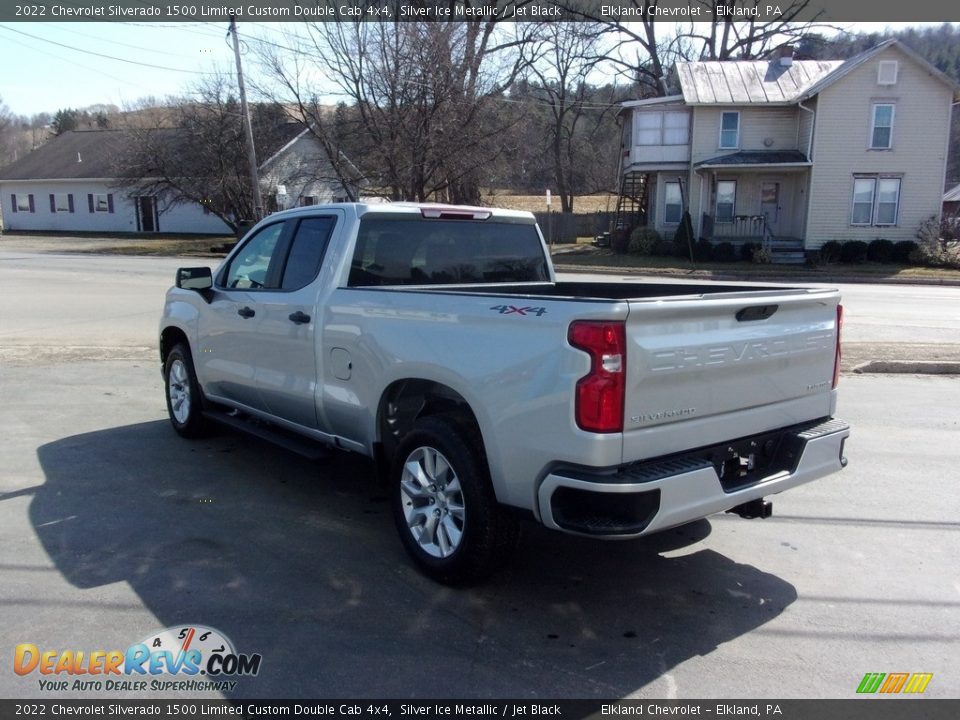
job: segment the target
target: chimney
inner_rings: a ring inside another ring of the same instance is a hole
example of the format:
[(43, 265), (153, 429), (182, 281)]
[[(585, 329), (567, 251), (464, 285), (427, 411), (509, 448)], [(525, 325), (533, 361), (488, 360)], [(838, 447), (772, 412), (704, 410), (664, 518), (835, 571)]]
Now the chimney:
[(791, 67), (793, 63), (794, 46), (790, 45), (784, 45), (779, 50), (779, 64), (783, 67)]

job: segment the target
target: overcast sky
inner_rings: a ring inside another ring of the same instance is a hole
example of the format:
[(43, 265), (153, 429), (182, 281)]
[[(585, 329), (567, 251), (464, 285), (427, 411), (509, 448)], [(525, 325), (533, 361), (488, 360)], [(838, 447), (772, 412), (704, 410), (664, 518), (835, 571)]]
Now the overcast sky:
[[(29, 115), (44, 111), (52, 113), (61, 108), (83, 108), (97, 104), (115, 105), (121, 108), (145, 96), (163, 97), (182, 94), (189, 84), (218, 67), (229, 70), (234, 66), (232, 47), (226, 35), (227, 22), (169, 23), (17, 23), (0, 23), (0, 67), (3, 71), (0, 81), (0, 98), (14, 114)], [(284, 29), (296, 31), (299, 23), (247, 23), (239, 24), (240, 36), (283, 43)], [(882, 31), (888, 26), (899, 28), (910, 24), (858, 23), (850, 28), (865, 32)], [(256, 64), (250, 56), (244, 72), (256, 76)], [(669, 23), (662, 23), (664, 31), (669, 32)]]

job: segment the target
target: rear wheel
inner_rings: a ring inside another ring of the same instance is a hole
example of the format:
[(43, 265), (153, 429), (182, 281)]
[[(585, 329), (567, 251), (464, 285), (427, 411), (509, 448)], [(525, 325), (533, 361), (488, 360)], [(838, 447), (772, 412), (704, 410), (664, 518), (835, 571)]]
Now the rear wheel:
[(497, 503), (490, 483), (488, 471), (477, 442), (472, 442), (465, 425), (448, 416), (433, 416), (417, 421), (412, 431), (403, 438), (394, 457), (391, 475), (391, 488), (395, 522), (403, 544), (421, 571), (439, 582), (450, 584), (464, 584), (479, 581), (498, 568), (519, 539), (519, 523)]
[(174, 346), (167, 355), (164, 366), (164, 373), (167, 408), (171, 423), (176, 432), (184, 437), (195, 438), (204, 436), (208, 429), (208, 425), (202, 413), (202, 396), (196, 377), (191, 355), (188, 347), (181, 343)]

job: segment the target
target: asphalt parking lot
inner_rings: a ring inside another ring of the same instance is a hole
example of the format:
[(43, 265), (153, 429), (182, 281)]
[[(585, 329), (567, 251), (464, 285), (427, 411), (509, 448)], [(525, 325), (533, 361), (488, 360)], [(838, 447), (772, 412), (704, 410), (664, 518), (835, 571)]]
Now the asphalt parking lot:
[[(751, 522), (724, 515), (644, 540), (612, 544), (572, 538), (531, 527), (515, 561), (483, 587), (459, 591), (437, 586), (414, 572), (397, 541), (386, 502), (365, 460), (344, 454), (316, 464), (228, 431), (195, 443), (179, 439), (166, 422), (159, 365), (148, 348), (117, 351), (115, 339), (71, 353), (14, 351), (1, 355), (0, 574), (0, 697), (84, 697), (84, 693), (41, 691), (35, 675), (20, 677), (10, 667), (11, 647), (26, 641), (48, 649), (119, 650), (164, 627), (195, 623), (223, 630), (241, 651), (263, 654), (260, 674), (241, 680), (231, 697), (484, 697), (553, 698), (852, 697), (865, 672), (933, 672), (927, 697), (960, 697), (960, 496), (956, 491), (960, 405), (960, 380), (954, 377), (844, 376), (839, 414), (853, 424), (846, 471), (774, 499), (775, 517)], [(52, 331), (0, 315), (0, 338), (41, 336)], [(151, 334), (158, 314), (114, 305), (115, 313), (143, 316)], [(120, 691), (115, 697), (151, 697)]]

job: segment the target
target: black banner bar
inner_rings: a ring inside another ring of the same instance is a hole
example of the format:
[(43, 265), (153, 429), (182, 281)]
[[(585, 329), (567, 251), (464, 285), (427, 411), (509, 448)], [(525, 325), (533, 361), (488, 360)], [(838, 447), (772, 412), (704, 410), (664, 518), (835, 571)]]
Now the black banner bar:
[(214, 0), (169, 2), (165, 0), (42, 0), (38, 2), (0, 3), (0, 21), (61, 22), (173, 22), (224, 21), (234, 14), (239, 21), (272, 22), (326, 21), (474, 21), (501, 20), (515, 22), (552, 20), (577, 21), (586, 17), (608, 21), (709, 22), (730, 20), (747, 22), (790, 21), (850, 22), (861, 21), (886, 22), (937, 22), (960, 21), (960, 3), (941, 0), (768, 0), (330, 0)]

